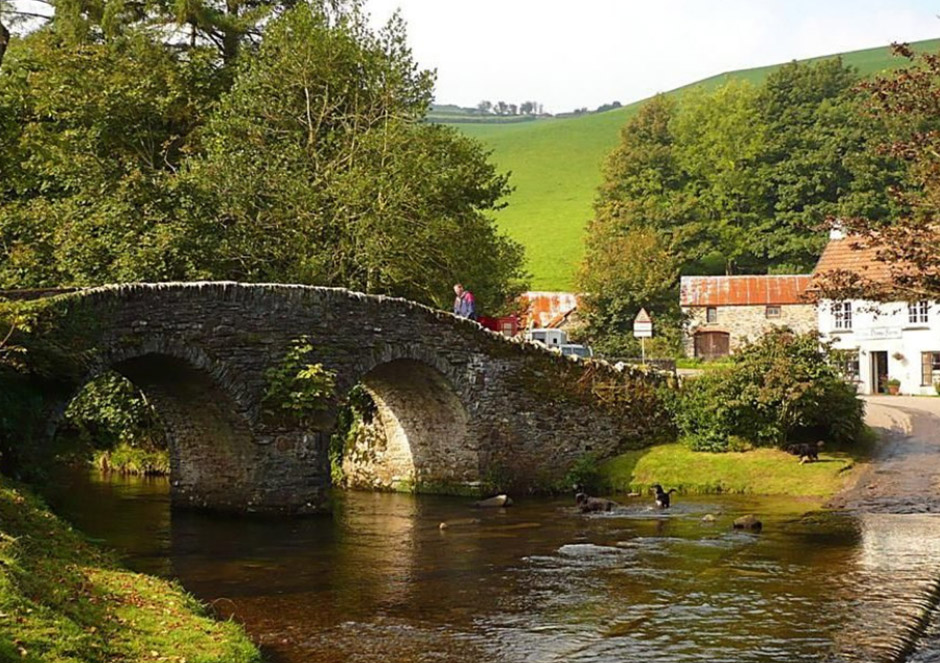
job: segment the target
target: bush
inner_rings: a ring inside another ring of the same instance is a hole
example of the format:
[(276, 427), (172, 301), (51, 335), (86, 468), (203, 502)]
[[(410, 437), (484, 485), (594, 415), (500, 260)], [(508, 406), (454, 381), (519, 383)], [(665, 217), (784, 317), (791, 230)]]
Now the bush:
[(739, 447), (742, 439), (761, 445), (783, 445), (792, 440), (821, 439), (842, 443), (854, 441), (862, 430), (863, 406), (853, 387), (844, 381), (835, 362), (830, 361), (829, 347), (820, 343), (817, 334), (798, 335), (786, 330), (777, 330), (767, 334), (759, 341), (746, 347), (729, 366), (686, 382), (681, 391), (675, 414), (677, 426), (692, 448), (703, 451), (728, 451), (731, 439), (738, 438), (734, 446)]
[(572, 465), (564, 478), (561, 486), (558, 486), (559, 492), (566, 492), (577, 486), (581, 491), (594, 492), (601, 490), (602, 486), (602, 479), (597, 458), (594, 454), (589, 453), (582, 456)]

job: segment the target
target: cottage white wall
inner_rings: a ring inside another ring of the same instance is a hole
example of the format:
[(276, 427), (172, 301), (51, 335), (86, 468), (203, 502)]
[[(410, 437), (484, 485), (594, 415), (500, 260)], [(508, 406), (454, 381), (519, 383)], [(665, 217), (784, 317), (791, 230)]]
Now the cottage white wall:
[(824, 339), (832, 340), (834, 349), (859, 350), (860, 393), (875, 393), (872, 377), (872, 352), (887, 351), (888, 377), (901, 381), (900, 394), (931, 395), (936, 394), (934, 386), (922, 386), (922, 352), (940, 352), (940, 304), (931, 301), (928, 310), (928, 322), (915, 324), (909, 322), (907, 303), (893, 303), (881, 304), (860, 300), (852, 300), (852, 330), (836, 329), (834, 316), (832, 312), (832, 300), (823, 300), (818, 307), (818, 318), (819, 330)]
[(766, 305), (750, 306), (717, 306), (717, 322), (708, 324), (706, 316), (706, 306), (683, 306), (682, 310), (688, 318), (683, 330), (683, 342), (686, 356), (690, 357), (694, 356), (694, 337), (696, 333), (712, 331), (729, 333), (729, 346), (732, 354), (749, 342), (754, 341), (774, 327), (787, 327), (798, 333), (805, 333), (816, 329), (817, 318), (814, 306), (809, 304), (780, 305), (781, 313), (780, 317), (766, 318)]

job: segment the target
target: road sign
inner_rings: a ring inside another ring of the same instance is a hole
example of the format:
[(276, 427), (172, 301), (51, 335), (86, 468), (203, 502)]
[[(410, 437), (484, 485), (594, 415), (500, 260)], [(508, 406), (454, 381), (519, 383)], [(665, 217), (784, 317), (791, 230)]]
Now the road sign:
[(653, 335), (653, 323), (648, 313), (643, 309), (641, 309), (634, 321), (633, 328), (633, 335), (637, 338), (651, 338)]

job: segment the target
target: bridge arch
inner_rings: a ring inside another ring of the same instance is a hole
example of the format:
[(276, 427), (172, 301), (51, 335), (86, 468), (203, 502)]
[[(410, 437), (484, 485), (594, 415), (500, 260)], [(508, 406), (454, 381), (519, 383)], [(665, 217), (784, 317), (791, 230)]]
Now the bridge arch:
[(153, 407), (165, 431), (170, 464), (171, 496), (174, 504), (181, 506), (241, 509), (250, 503), (256, 479), (253, 475), (254, 435), (244, 408), (225, 386), (226, 370), (197, 347), (172, 347), (165, 344), (148, 344), (144, 347), (124, 348), (100, 356), (59, 409), (52, 425), (60, 423), (66, 407), (85, 385), (109, 371), (116, 371), (143, 392)]
[(443, 372), (426, 362), (413, 359), (403, 358), (380, 363), (360, 378), (360, 383), (376, 405), (373, 420), (361, 429), (344, 451), (343, 465), (347, 486), (362, 488), (381, 488), (402, 491), (428, 492), (445, 490), (452, 491), (478, 482), (480, 461), (477, 445), (473, 444), (469, 429), (470, 414), (457, 389)]

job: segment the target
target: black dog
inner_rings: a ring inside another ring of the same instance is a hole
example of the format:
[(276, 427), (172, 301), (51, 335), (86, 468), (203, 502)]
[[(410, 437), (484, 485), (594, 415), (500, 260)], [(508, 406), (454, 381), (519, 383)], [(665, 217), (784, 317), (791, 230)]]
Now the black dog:
[(651, 487), (656, 493), (655, 503), (657, 507), (665, 509), (670, 507), (670, 495), (674, 492), (678, 492), (676, 488), (671, 488), (668, 492), (663, 490), (662, 486), (659, 484), (655, 484)]
[(620, 505), (610, 499), (592, 497), (582, 492), (578, 492), (575, 497), (576, 503), (582, 513), (609, 511)]
[(818, 452), (824, 445), (824, 441), (820, 441), (814, 444), (806, 443), (791, 444), (785, 447), (785, 451), (790, 454), (799, 457), (801, 465), (806, 462), (819, 461)]

